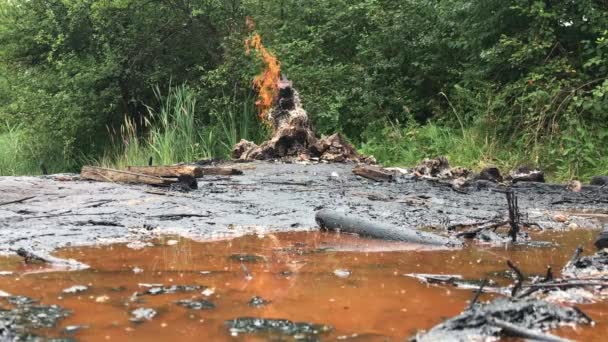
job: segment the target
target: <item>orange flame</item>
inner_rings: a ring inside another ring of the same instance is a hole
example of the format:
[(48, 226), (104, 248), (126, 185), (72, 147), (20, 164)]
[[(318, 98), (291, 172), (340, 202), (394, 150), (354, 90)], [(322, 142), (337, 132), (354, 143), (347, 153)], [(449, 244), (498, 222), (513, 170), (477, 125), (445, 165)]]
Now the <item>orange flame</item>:
[[(253, 36), (245, 41), (246, 53), (250, 55), (250, 49), (257, 50), (265, 65), (265, 69), (253, 79), (253, 86), (258, 90), (259, 96), (256, 105), (258, 109), (260, 119), (265, 122), (268, 116), (268, 112), (272, 107), (274, 101), (277, 95), (278, 89), (278, 84), (280, 77), (280, 63), (274, 54), (267, 50), (263, 45), (261, 36), (257, 33), (254, 33)], [(253, 21), (248, 18), (248, 27), (253, 28)]]

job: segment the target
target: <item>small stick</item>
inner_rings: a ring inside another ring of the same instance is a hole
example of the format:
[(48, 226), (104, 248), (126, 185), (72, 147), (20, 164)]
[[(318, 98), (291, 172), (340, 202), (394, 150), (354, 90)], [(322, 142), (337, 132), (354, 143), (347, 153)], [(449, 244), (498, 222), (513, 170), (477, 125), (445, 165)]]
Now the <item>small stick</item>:
[(510, 268), (516, 273), (517, 279), (516, 283), (511, 294), (513, 298), (521, 288), (524, 280), (524, 277), (521, 271), (509, 260), (507, 262), (508, 267)]
[(241, 269), (244, 271), (245, 275), (245, 279), (249, 281), (249, 280), (253, 279), (253, 278), (250, 273), (247, 267), (242, 263), (241, 264)]
[(473, 309), (483, 291), (483, 289), (486, 285), (488, 281), (488, 278), (484, 278), (480, 286), (472, 300), (469, 306), (469, 310)]
[(508, 234), (512, 239), (513, 242), (515, 242), (517, 238), (517, 235), (519, 231), (519, 215), (518, 202), (517, 197), (512, 190), (505, 192), (507, 198), (509, 215), (509, 223), (511, 228)]
[(578, 246), (575, 251), (573, 255), (566, 265), (565, 268), (569, 267), (570, 265), (574, 265), (575, 263), (579, 261), (580, 257), (583, 252), (583, 250), (582, 246)]
[(12, 204), (24, 202), (24, 201), (35, 198), (37, 196), (31, 196), (27, 197), (16, 200), (6, 202), (2, 202), (1, 201), (0, 206)]
[(547, 269), (546, 275), (542, 282), (544, 283), (549, 282), (554, 280), (554, 276), (553, 275), (551, 266), (548, 266)]

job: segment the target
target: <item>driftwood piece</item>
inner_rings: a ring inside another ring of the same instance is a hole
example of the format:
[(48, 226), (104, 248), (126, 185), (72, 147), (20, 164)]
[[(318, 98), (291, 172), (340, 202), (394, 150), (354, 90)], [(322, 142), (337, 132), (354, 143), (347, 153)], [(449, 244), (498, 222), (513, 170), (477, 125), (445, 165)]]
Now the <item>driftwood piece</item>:
[(194, 165), (176, 165), (172, 166), (145, 166), (141, 167), (137, 166), (129, 166), (126, 171), (158, 177), (168, 177), (191, 176), (197, 178), (203, 177), (205, 175), (221, 175), (225, 176), (238, 175), (244, 174), (241, 170), (233, 168), (215, 167), (202, 167)]
[(357, 234), (361, 236), (379, 239), (406, 242), (429, 245), (442, 246), (459, 247), (463, 245), (459, 240), (451, 239), (435, 234), (402, 227), (379, 223), (373, 223), (362, 219), (349, 217), (343, 214), (329, 210), (321, 210), (316, 213), (316, 220), (321, 229), (332, 231), (340, 231)]
[(353, 168), (352, 172), (356, 175), (366, 178), (371, 179), (378, 182), (391, 181), (394, 179), (394, 175), (392, 173), (385, 171), (378, 167), (366, 165), (360, 165)]
[(201, 167), (196, 166), (192, 165), (175, 165), (171, 166), (128, 166), (127, 171), (151, 176), (162, 177), (176, 177), (184, 175), (187, 175), (199, 178), (203, 176), (203, 172)]
[(144, 184), (160, 186), (168, 186), (173, 183), (177, 183), (177, 179), (171, 178), (164, 178), (138, 173), (98, 167), (84, 166), (81, 171), (81, 178), (91, 180), (106, 182), (108, 182), (138, 184)]

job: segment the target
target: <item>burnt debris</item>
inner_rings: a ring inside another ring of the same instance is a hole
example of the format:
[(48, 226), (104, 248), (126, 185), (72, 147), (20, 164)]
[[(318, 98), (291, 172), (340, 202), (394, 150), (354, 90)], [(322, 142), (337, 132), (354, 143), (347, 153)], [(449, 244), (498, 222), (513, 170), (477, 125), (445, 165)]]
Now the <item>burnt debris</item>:
[(245, 317), (240, 317), (225, 322), (231, 334), (235, 335), (242, 334), (263, 334), (269, 337), (277, 336), (277, 338), (288, 336), (300, 340), (310, 340), (321, 335), (331, 332), (334, 329), (328, 325), (303, 322), (295, 322), (284, 319), (274, 319)]
[(36, 334), (35, 330), (40, 329), (56, 327), (59, 322), (70, 315), (70, 311), (56, 305), (43, 305), (28, 297), (20, 296), (12, 296), (5, 299), (11, 307), (9, 309), (0, 303), (0, 341), (29, 341), (48, 340)]
[(412, 340), (421, 342), (428, 341), (461, 341), (482, 340), (492, 337), (496, 338), (509, 337), (527, 337), (520, 333), (524, 331), (532, 331), (538, 336), (552, 337), (542, 332), (568, 324), (580, 324), (587, 325), (592, 323), (588, 316), (574, 308), (563, 306), (532, 298), (499, 298), (488, 303), (474, 305), (471, 309), (467, 309), (459, 315), (436, 326), (426, 333), (419, 334)]
[(293, 86), (292, 82), (286, 79), (281, 79), (278, 84), (278, 95), (274, 102), (275, 106), (269, 113), (268, 120), (273, 132), (272, 137), (268, 140), (259, 145), (249, 141), (242, 140), (234, 146), (232, 153), (233, 159), (251, 160), (299, 159), (304, 160), (316, 159), (331, 162), (338, 162), (353, 161), (367, 163), (376, 163), (373, 158), (360, 155), (351, 144), (346, 141), (339, 133), (323, 138), (317, 138), (307, 113), (303, 108), (299, 94)]

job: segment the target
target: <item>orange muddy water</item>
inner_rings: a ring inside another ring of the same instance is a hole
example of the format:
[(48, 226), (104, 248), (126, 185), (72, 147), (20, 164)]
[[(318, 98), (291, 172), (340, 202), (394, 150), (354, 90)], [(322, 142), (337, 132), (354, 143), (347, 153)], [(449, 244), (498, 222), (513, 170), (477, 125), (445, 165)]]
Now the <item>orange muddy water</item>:
[[(53, 336), (63, 336), (61, 330), (68, 325), (87, 325), (72, 336), (81, 341), (262, 341), (265, 337), (246, 335), (232, 336), (224, 324), (225, 320), (246, 316), (286, 319), (332, 325), (334, 330), (321, 338), (325, 340), (343, 339), (359, 341), (402, 341), (420, 329), (429, 329), (446, 318), (461, 313), (472, 296), (472, 291), (422, 284), (417, 280), (402, 275), (408, 273), (460, 274), (466, 278), (479, 279), (489, 277), (504, 285), (510, 281), (502, 276), (507, 258), (514, 261), (526, 275), (544, 273), (548, 264), (558, 271), (568, 261), (577, 245), (584, 245), (587, 255), (595, 250), (591, 243), (598, 231), (580, 230), (559, 233), (545, 233), (535, 238), (560, 243), (558, 248), (492, 248), (475, 246), (459, 250), (424, 250), (416, 246), (365, 240), (350, 235), (313, 232), (284, 233), (261, 236), (248, 236), (228, 241), (200, 242), (172, 237), (163, 238), (153, 242), (153, 246), (137, 250), (120, 245), (63, 249), (56, 256), (73, 258), (90, 265), (90, 269), (72, 272), (43, 272), (38, 268), (23, 265), (18, 258), (5, 258), (0, 261), (0, 271), (14, 271), (12, 275), (0, 276), (0, 290), (16, 295), (30, 296), (45, 304), (57, 304), (74, 312), (55, 329), (41, 332)], [(564, 328), (552, 333), (583, 341), (601, 341), (608, 332), (608, 303), (578, 306), (598, 322), (595, 327)], [(132, 294), (147, 290), (139, 285), (145, 283), (172, 285), (199, 285), (207, 288), (192, 292), (139, 297), (134, 302)], [(178, 299), (206, 299), (216, 304), (214, 309), (196, 311), (176, 305)], [(138, 307), (153, 308), (158, 312), (152, 320), (141, 323), (130, 322), (130, 312)], [(63, 294), (62, 290), (75, 285), (88, 285), (90, 289), (80, 294)], [(263, 257), (255, 262), (242, 262), (229, 257), (234, 254), (256, 255)], [(272, 303), (259, 308), (250, 307), (248, 303), (253, 296), (260, 296)], [(483, 295), (481, 300), (490, 299), (490, 295)]]

